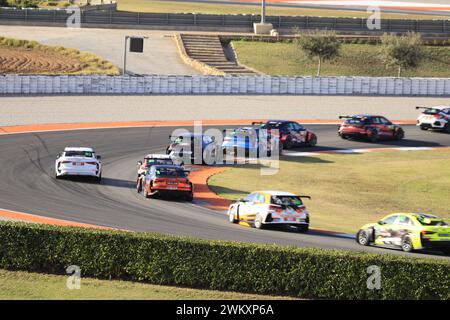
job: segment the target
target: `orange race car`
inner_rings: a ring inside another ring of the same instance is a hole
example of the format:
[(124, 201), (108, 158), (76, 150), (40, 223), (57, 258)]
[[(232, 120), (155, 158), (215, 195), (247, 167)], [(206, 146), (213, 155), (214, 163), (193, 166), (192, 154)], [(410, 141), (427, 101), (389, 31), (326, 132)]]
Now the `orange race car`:
[(150, 167), (143, 180), (142, 187), (138, 186), (137, 191), (142, 194), (147, 198), (157, 195), (182, 197), (188, 201), (193, 201), (193, 183), (188, 179), (188, 172), (183, 167), (175, 165), (155, 165)]

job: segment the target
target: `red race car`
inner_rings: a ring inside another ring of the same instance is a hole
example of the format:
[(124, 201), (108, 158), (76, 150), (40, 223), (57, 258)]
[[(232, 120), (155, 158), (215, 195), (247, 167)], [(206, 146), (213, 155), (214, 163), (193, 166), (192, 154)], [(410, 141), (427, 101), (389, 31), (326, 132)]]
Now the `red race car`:
[(375, 115), (356, 115), (352, 116), (340, 116), (339, 119), (344, 119), (344, 122), (340, 126), (338, 130), (338, 134), (341, 138), (346, 139), (358, 138), (361, 139), (368, 139), (369, 141), (374, 143), (380, 140), (400, 140), (404, 138), (405, 134), (403, 129), (399, 126), (394, 124), (384, 117)]
[(188, 177), (188, 172), (183, 167), (174, 165), (152, 165), (150, 168), (144, 178), (140, 189), (138, 185), (138, 192), (142, 192), (145, 197), (149, 198), (157, 194), (171, 196), (180, 196), (189, 201), (193, 200), (194, 189), (193, 184)]
[(293, 121), (283, 120), (270, 120), (264, 123), (260, 122), (252, 122), (253, 125), (257, 124), (261, 125), (261, 128), (270, 131), (271, 129), (275, 129), (279, 130), (279, 137), (281, 144), (282, 142), (283, 149), (288, 149), (300, 146), (312, 147), (316, 146), (317, 142), (317, 138), (316, 134), (311, 131), (307, 129), (297, 122)]

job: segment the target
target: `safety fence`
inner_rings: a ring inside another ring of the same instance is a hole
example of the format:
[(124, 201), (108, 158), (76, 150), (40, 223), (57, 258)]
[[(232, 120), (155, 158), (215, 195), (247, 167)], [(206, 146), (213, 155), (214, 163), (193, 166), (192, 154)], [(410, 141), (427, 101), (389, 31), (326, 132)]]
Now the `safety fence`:
[[(254, 23), (261, 20), (261, 15), (231, 14), (224, 14), (166, 13), (142, 13), (111, 10), (82, 10), (80, 14), (80, 22), (82, 26), (130, 28), (160, 27), (164, 26), (175, 27), (181, 26), (198, 28), (208, 28), (218, 30), (231, 29), (251, 31)], [(450, 20), (419, 20), (397, 19), (382, 19), (380, 29), (376, 30), (369, 30), (366, 18), (344, 18), (297, 16), (267, 16), (266, 21), (273, 24), (274, 28), (288, 30), (295, 28), (304, 29), (331, 29), (343, 32), (402, 32), (413, 31), (428, 34), (439, 34), (450, 35)], [(0, 24), (18, 23), (23, 24), (35, 24), (64, 25), (73, 12), (65, 10), (16, 9), (0, 8)]]
[(173, 75), (123, 76), (93, 76), (67, 75), (57, 76), (35, 75), (5, 75), (0, 77), (0, 95), (53, 94), (190, 94), (249, 94), (280, 95), (284, 94), (297, 95), (371, 95), (426, 96), (450, 96), (450, 78), (400, 78), (378, 77), (286, 77), (264, 76), (177, 76)]

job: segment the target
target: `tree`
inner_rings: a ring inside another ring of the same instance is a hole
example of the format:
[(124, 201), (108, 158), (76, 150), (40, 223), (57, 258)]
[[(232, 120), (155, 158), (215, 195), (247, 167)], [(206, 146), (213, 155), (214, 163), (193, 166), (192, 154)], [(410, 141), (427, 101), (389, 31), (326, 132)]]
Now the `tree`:
[(382, 44), (382, 58), (387, 67), (390, 66), (396, 66), (398, 69), (398, 77), (400, 77), (403, 69), (409, 69), (417, 68), (420, 64), (424, 57), (424, 54), (422, 46), (422, 42), (420, 34), (412, 32), (408, 32), (407, 34), (399, 36), (385, 33), (381, 38)]
[(321, 30), (316, 30), (316, 31), (300, 34), (299, 38), (296, 40), (298, 45), (306, 54), (310, 59), (317, 59), (318, 61), (317, 76), (320, 76), (321, 70), (322, 62), (326, 60), (331, 60), (335, 58), (339, 55), (339, 51), (341, 46), (341, 42), (337, 39), (335, 31)]

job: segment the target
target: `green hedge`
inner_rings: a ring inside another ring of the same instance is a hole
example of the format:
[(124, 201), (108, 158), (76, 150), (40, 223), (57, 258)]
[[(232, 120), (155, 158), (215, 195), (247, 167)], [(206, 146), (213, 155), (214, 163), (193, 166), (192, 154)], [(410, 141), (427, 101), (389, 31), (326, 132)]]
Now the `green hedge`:
[[(450, 299), (450, 262), (442, 259), (421, 259), (353, 252), (250, 244), (220, 241), (209, 241), (153, 234), (49, 226), (7, 222), (0, 222), (0, 268), (7, 269), (62, 274), (69, 265), (80, 265), (83, 276), (141, 281), (157, 284), (186, 286), (200, 288), (269, 294), (282, 294), (307, 298), (354, 299)], [(380, 290), (368, 290), (366, 285), (367, 275), (366, 270), (371, 264), (381, 267), (382, 281)]]

